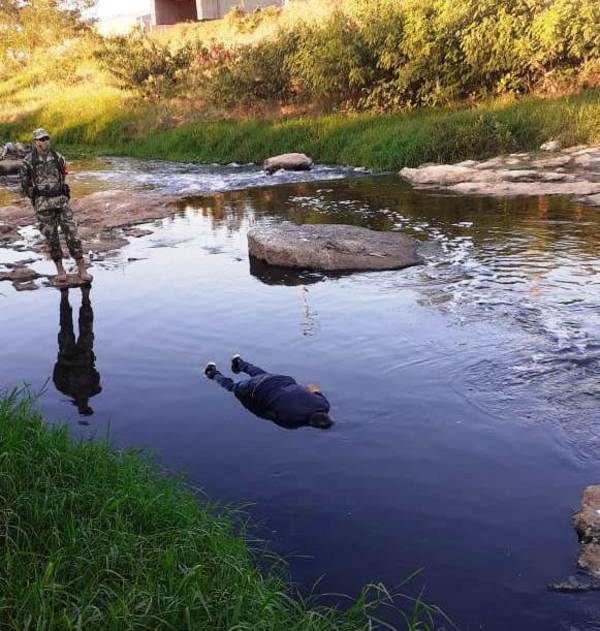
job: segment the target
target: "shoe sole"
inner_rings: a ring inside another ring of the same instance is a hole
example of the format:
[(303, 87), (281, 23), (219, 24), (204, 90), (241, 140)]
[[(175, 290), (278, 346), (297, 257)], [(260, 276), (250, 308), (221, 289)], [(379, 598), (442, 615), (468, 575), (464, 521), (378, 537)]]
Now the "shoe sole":
[(210, 374), (206, 371), (211, 367), (215, 370), (211, 372), (213, 377), (215, 376), (214, 375), (217, 371), (216, 363), (212, 362), (208, 362), (205, 366), (203, 371), (205, 375), (206, 376), (210, 378), (211, 378)]

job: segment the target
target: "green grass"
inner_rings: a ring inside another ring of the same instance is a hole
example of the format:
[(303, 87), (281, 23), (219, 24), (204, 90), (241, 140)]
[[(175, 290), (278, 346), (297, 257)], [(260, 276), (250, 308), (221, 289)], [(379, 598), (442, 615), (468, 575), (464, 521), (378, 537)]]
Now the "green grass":
[(54, 136), (55, 145), (65, 150), (76, 149), (99, 153), (171, 160), (207, 162), (259, 162), (272, 155), (290, 151), (306, 152), (319, 162), (364, 166), (375, 170), (390, 171), (431, 161), (444, 162), (483, 158), (502, 153), (533, 150), (548, 139), (558, 139), (565, 145), (600, 142), (600, 90), (589, 90), (574, 96), (551, 99), (531, 97), (510, 102), (499, 101), (477, 106), (442, 110), (425, 110), (394, 115), (363, 114), (359, 115), (337, 114), (309, 117), (244, 120), (200, 120), (195, 122), (177, 123), (165, 111), (165, 104), (151, 107), (110, 88), (100, 86), (91, 93), (83, 84), (68, 89), (46, 88), (31, 93), (34, 106), (23, 113), (23, 103), (18, 99), (9, 107), (0, 105), (0, 141), (18, 138), (26, 141), (34, 127), (47, 127)]
[[(201, 501), (181, 480), (163, 475), (146, 455), (131, 451), (116, 451), (104, 442), (75, 442), (69, 438), (66, 427), (47, 427), (27, 396), (14, 392), (0, 400), (0, 629), (60, 631), (75, 629), (88, 631), (170, 629), (175, 631), (262, 630), (352, 630), (378, 628), (374, 616), (391, 598), (382, 586), (369, 586), (342, 612), (299, 597), (288, 581), (284, 562), (268, 554), (258, 541), (250, 539), (238, 514)], [(408, 613), (397, 613), (405, 630), (433, 629), (437, 611), (418, 599), (410, 601)], [(257, 568), (259, 564), (271, 568), (262, 574)]]

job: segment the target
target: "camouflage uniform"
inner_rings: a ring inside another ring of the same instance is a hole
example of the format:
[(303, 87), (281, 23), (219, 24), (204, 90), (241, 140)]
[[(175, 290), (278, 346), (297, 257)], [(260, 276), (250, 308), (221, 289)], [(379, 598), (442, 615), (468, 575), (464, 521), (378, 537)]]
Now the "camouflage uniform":
[(58, 231), (59, 225), (63, 233), (70, 253), (73, 258), (78, 260), (83, 258), (82, 245), (77, 233), (77, 225), (74, 219), (72, 210), (69, 205), (69, 197), (65, 188), (66, 163), (63, 156), (51, 150), (44, 156), (40, 155), (34, 147), (31, 152), (24, 158), (20, 172), (22, 192), (31, 200), (35, 211), (39, 229), (46, 239), (48, 243), (51, 258), (55, 261), (60, 261), (63, 257)]

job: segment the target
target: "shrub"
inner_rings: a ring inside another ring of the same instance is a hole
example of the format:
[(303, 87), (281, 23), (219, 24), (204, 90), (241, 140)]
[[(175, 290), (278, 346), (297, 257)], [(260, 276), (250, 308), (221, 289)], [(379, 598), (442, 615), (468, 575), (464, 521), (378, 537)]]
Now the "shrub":
[(292, 96), (291, 76), (287, 60), (296, 47), (296, 37), (289, 32), (280, 31), (275, 37), (263, 40), (254, 45), (241, 45), (229, 50), (216, 44), (201, 56), (194, 71), (195, 77), (203, 77), (205, 82), (204, 91), (208, 99), (228, 106), (237, 103), (248, 104), (256, 100), (269, 100), (284, 101)]
[(313, 24), (303, 24), (298, 29), (298, 44), (294, 53), (290, 56), (289, 65), (292, 76), (300, 87), (301, 95), (306, 99), (317, 100), (323, 105), (332, 105), (357, 100), (372, 77), (373, 60), (355, 20), (342, 12), (335, 12), (323, 25)]
[(155, 100), (176, 94), (183, 84), (183, 75), (190, 67), (195, 51), (195, 45), (188, 42), (174, 52), (168, 45), (163, 45), (137, 31), (127, 36), (118, 36), (104, 40), (94, 55), (101, 64), (117, 81), (120, 87), (133, 90), (149, 100)]

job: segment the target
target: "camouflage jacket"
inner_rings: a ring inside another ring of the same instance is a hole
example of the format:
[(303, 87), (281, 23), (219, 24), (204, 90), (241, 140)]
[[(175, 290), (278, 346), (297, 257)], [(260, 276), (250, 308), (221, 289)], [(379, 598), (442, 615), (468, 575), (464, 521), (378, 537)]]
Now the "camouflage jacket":
[(67, 173), (66, 162), (63, 156), (51, 150), (44, 158), (34, 149), (23, 160), (20, 171), (22, 193), (31, 200), (36, 212), (65, 207), (68, 203), (68, 197), (65, 193), (65, 177)]

